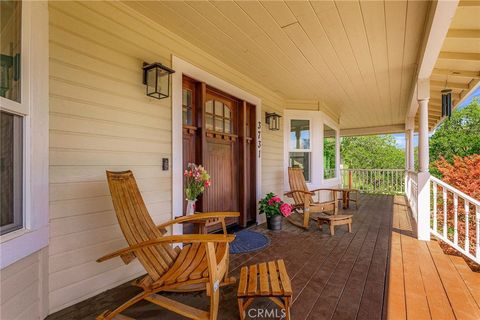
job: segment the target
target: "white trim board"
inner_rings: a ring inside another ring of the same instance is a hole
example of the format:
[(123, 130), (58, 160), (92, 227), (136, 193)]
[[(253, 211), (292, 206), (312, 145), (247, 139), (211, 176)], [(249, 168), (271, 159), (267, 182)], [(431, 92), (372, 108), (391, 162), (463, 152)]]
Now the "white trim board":
[[(183, 191), (182, 186), (183, 174), (183, 169), (182, 112), (182, 76), (186, 75), (192, 78), (205, 83), (238, 98), (253, 104), (256, 106), (256, 126), (257, 130), (256, 141), (257, 148), (256, 175), (256, 191), (257, 201), (261, 196), (261, 131), (262, 127), (261, 106), (262, 100), (246, 91), (237, 87), (222, 79), (182, 59), (172, 55), (172, 67), (175, 71), (172, 77), (172, 219), (182, 214), (183, 210)], [(182, 234), (183, 230), (181, 225), (174, 225), (172, 232), (174, 234)], [(261, 223), (264, 219), (259, 215), (257, 209), (257, 223)]]

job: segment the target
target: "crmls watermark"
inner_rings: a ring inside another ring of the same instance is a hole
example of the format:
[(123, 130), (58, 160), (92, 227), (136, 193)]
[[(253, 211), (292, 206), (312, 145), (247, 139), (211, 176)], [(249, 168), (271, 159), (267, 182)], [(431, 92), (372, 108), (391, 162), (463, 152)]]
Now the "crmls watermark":
[(252, 308), (247, 311), (248, 315), (251, 319), (262, 318), (268, 318), (285, 319), (286, 315), (286, 313), (285, 309), (274, 309)]

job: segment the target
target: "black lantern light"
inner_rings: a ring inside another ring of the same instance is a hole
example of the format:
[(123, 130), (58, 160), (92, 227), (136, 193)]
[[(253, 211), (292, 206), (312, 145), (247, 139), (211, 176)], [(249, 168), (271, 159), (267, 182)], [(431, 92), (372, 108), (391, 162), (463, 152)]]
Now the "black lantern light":
[(451, 117), (452, 107), (452, 101), (451, 94), (452, 90), (450, 89), (445, 89), (441, 91), (442, 95), (442, 117), (445, 116)]
[(275, 113), (270, 113), (266, 112), (265, 116), (266, 122), (269, 126), (269, 130), (271, 130), (275, 131), (280, 129), (280, 120), (281, 116)]
[(170, 82), (171, 74), (175, 72), (175, 71), (157, 62), (149, 64), (145, 62), (143, 64), (143, 82), (146, 86), (146, 95), (157, 99), (161, 99), (169, 97), (170, 87)]

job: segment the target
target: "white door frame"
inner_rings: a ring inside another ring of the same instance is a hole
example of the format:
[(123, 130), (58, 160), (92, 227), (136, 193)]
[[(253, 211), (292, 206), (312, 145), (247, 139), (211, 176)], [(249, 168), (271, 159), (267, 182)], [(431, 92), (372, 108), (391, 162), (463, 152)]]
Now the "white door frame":
[[(257, 148), (256, 156), (256, 191), (257, 203), (261, 196), (261, 140), (262, 120), (261, 113), (261, 99), (209, 73), (180, 58), (172, 55), (172, 67), (175, 71), (172, 77), (172, 219), (183, 214), (183, 164), (182, 97), (182, 79), (184, 74), (194, 79), (205, 83), (229, 94), (235, 97), (248, 102), (256, 106), (256, 135), (255, 139)], [(181, 225), (174, 225), (172, 232), (174, 234), (183, 234), (183, 229)], [(257, 209), (257, 223), (259, 220), (259, 215)]]

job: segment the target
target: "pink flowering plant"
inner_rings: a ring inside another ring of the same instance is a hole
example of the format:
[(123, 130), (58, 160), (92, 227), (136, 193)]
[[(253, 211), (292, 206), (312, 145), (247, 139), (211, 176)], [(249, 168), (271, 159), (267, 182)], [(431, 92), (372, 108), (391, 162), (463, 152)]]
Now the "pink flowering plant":
[(184, 172), (185, 184), (185, 193), (187, 200), (194, 201), (196, 200), (198, 196), (202, 194), (211, 184), (210, 176), (207, 172), (203, 166), (194, 164), (193, 163), (189, 163), (186, 170)]
[(259, 209), (260, 213), (265, 213), (266, 217), (269, 218), (274, 217), (272, 216), (282, 215), (286, 217), (290, 216), (292, 212), (292, 206), (289, 204), (282, 201), (278, 196), (273, 193), (268, 193), (264, 198), (259, 201)]

